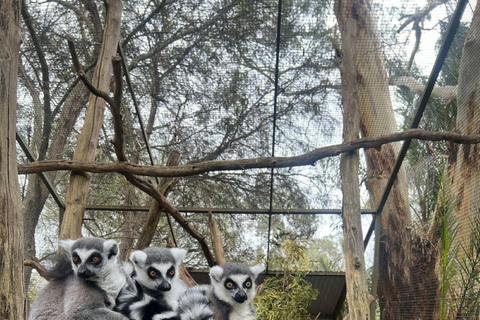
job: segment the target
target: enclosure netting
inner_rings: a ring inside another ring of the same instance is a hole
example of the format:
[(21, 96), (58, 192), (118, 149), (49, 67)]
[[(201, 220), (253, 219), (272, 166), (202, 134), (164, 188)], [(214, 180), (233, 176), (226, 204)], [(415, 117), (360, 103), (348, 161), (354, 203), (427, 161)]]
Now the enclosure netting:
[[(164, 165), (172, 149), (181, 152), (180, 164), (259, 157), (289, 157), (342, 142), (342, 119), (340, 62), (334, 48), (343, 44), (332, 1), (295, 0), (282, 2), (281, 31), (277, 39), (278, 1), (173, 0), (168, 2), (124, 0), (121, 39), (140, 113), (136, 113), (130, 91), (126, 87), (123, 98), (126, 151), (131, 162), (151, 165), (138, 117), (142, 118), (155, 165)], [(369, 279), (379, 280), (380, 307), (388, 309), (387, 319), (450, 318), (468, 319), (478, 317), (480, 243), (478, 146), (463, 146), (442, 142), (420, 142), (414, 139), (404, 160), (394, 190), (404, 195), (404, 211), (391, 211), (399, 198), (390, 198), (382, 219), (385, 235), (380, 238), (379, 260), (380, 278), (373, 276), (375, 234), (365, 252)], [(213, 212), (222, 233), (227, 260), (259, 261), (271, 257), (270, 270), (280, 269), (274, 258), (283, 256), (282, 244), (290, 240), (304, 247), (310, 258), (309, 271), (344, 271), (342, 217), (342, 194), (339, 168), (340, 156), (318, 160), (313, 166), (216, 172), (180, 178), (167, 198), (182, 211), (182, 215), (210, 242), (207, 214), (190, 208), (237, 209), (237, 213)], [(17, 132), (26, 140), (36, 160), (73, 158), (77, 135), (82, 129), (89, 93), (73, 71), (65, 36), (72, 36), (83, 67), (91, 78), (100, 46), (105, 7), (98, 1), (31, 1), (23, 15)], [(357, 49), (359, 65), (371, 55), (380, 56), (386, 78), (369, 78), (371, 103), (362, 112), (362, 137), (368, 133), (389, 134), (409, 128), (458, 2), (454, 1), (372, 1), (367, 6), (372, 24), (367, 29), (378, 42)], [(480, 31), (471, 21), (479, 15), (476, 1), (469, 2), (419, 126), (428, 131), (454, 131), (464, 134), (479, 134), (479, 113), (476, 92), (480, 54), (463, 51), (468, 32), (474, 48)], [(46, 261), (55, 250), (58, 238), (59, 208), (36, 175), (20, 176), (24, 206), (27, 257), (36, 256)], [(86, 210), (82, 235), (118, 238), (124, 250), (132, 248), (145, 223), (145, 210)], [(134, 207), (150, 205), (150, 198), (127, 183), (123, 175), (92, 174), (88, 199), (89, 205)], [(362, 210), (376, 210), (392, 168), (374, 171), (365, 152), (361, 149), (360, 180)], [(208, 266), (197, 243), (173, 220), (173, 234), (178, 246), (188, 248), (186, 267), (203, 268)], [(98, 145), (97, 162), (114, 162), (112, 115), (107, 107)], [(47, 173), (62, 201), (67, 191), (69, 172)], [(163, 245), (172, 232), (163, 215), (152, 244)], [(364, 237), (372, 221), (371, 213), (362, 215)], [(28, 163), (24, 150), (18, 149), (19, 163)], [(277, 40), (279, 44), (278, 79), (275, 70)], [(35, 295), (37, 276), (31, 279), (30, 292)], [(373, 103), (386, 98), (392, 106)], [(376, 73), (365, 70), (364, 79)], [(326, 214), (308, 214), (307, 209)], [(398, 151), (402, 143), (396, 143), (393, 148)], [(395, 163), (393, 156), (384, 162)]]

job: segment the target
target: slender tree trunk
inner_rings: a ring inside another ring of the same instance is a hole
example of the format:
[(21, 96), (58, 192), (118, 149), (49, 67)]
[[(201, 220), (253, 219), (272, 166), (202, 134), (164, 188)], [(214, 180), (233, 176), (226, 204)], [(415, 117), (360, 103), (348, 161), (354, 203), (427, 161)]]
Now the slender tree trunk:
[[(359, 163), (359, 152), (357, 151), (341, 154), (340, 169), (342, 180), (342, 187), (343, 197), (342, 208), (344, 243), (345, 252), (347, 300), (351, 320), (369, 320), (369, 310), (367, 277), (365, 263), (360, 207), (360, 187), (358, 175)], [(341, 62), (340, 68), (342, 79), (343, 130), (344, 142), (358, 140), (360, 131), (360, 117), (356, 89), (357, 85), (356, 56), (357, 28), (356, 21), (352, 18), (348, 18), (341, 29), (342, 39)]]
[(24, 320), (23, 253), (23, 220), (21, 216), (21, 204), (18, 180), (15, 138), (17, 95), (17, 82), (20, 40), (20, 0), (2, 0), (0, 4), (0, 40), (2, 44), (0, 48), (0, 285), (0, 319)]
[[(104, 32), (103, 41), (95, 71), (93, 76), (92, 83), (96, 88), (107, 93), (110, 86), (112, 73), (112, 59), (116, 55), (119, 38), (122, 7), (122, 2), (119, 0), (111, 0), (108, 7), (107, 20)], [(79, 172), (72, 172), (66, 197), (66, 208), (60, 232), (60, 239), (66, 239), (70, 238), (75, 239), (81, 237), (81, 230), (83, 217), (86, 205), (90, 176), (87, 174)], [(105, 101), (91, 94), (83, 126), (81, 133), (78, 137), (76, 149), (74, 155), (74, 160), (89, 162), (95, 161), (99, 134), (104, 117)]]

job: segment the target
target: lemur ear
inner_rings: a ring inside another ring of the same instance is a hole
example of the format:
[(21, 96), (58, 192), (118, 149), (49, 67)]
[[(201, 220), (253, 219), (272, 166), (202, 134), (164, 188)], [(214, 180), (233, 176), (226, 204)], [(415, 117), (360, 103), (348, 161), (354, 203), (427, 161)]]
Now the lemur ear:
[(71, 253), (71, 249), (75, 240), (67, 239), (65, 240), (63, 240), (59, 241), (59, 245), (66, 251), (70, 254)]
[(257, 278), (258, 275), (265, 270), (265, 268), (262, 264), (258, 264), (252, 267), (250, 267), (250, 269), (254, 277)]
[(223, 268), (222, 268), (219, 266), (215, 266), (210, 269), (210, 276), (211, 280), (213, 280), (217, 282), (220, 282), (221, 278), (223, 274)]
[(130, 259), (134, 264), (135, 265), (139, 267), (143, 267), (146, 265), (147, 255), (145, 252), (138, 250), (137, 251), (133, 251), (130, 256)]
[(175, 260), (176, 264), (176, 266), (180, 265), (183, 261), (187, 252), (187, 250), (180, 248), (170, 248), (171, 252)]
[(116, 256), (118, 254), (119, 248), (118, 250), (118, 245), (115, 240), (112, 239), (110, 240), (105, 241), (103, 245), (104, 251), (108, 256), (109, 260), (112, 256)]

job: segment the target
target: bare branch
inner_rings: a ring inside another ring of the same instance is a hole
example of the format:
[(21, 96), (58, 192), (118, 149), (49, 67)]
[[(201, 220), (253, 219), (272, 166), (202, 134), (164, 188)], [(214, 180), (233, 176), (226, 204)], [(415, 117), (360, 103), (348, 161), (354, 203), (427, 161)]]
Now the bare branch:
[(398, 34), (400, 32), (411, 23), (417, 23), (422, 20), (433, 10), (438, 6), (443, 4), (447, 2), (449, 0), (438, 0), (436, 1), (428, 1), (427, 5), (422, 9), (417, 11), (415, 14), (405, 15), (401, 16), (399, 20), (404, 20), (405, 18), (405, 21), (400, 27), (397, 31)]
[[(205, 240), (204, 236), (197, 232), (195, 228), (181, 215), (177, 208), (172, 205), (162, 193), (162, 192), (149, 182), (142, 180), (136, 177), (131, 173), (127, 172), (122, 173), (129, 182), (155, 199), (161, 207), (177, 221), (184, 230), (197, 240), (200, 245), (210, 267), (214, 265), (214, 258)], [(116, 83), (115, 90), (115, 99), (111, 105), (110, 103), (114, 124), (114, 147), (118, 160), (122, 162), (120, 163), (129, 162), (124, 149), (124, 138), (122, 122), (121, 107), (123, 82), (122, 73), (122, 61), (119, 57), (113, 58), (113, 70)]]
[(146, 176), (169, 177), (182, 177), (196, 175), (213, 171), (228, 170), (240, 170), (264, 168), (281, 168), (314, 165), (318, 160), (363, 148), (368, 149), (379, 149), (382, 145), (403, 140), (414, 139), (430, 141), (447, 141), (462, 144), (475, 144), (480, 143), (480, 135), (463, 135), (451, 132), (431, 132), (420, 129), (412, 129), (384, 136), (366, 138), (340, 144), (319, 148), (305, 154), (291, 157), (265, 157), (225, 161), (207, 161), (194, 164), (172, 167), (148, 166), (126, 162), (116, 163), (99, 163), (75, 161), (40, 161), (32, 163), (18, 165), (18, 174), (30, 174), (43, 172), (64, 170), (71, 171), (79, 171), (95, 173), (106, 173), (115, 172), (123, 174), (132, 174)]
[(90, 81), (81, 67), (80, 63), (78, 59), (72, 37), (68, 37), (67, 40), (74, 68), (79, 77), (92, 94), (103, 99), (113, 108), (115, 108), (115, 100), (110, 97), (107, 93), (100, 90), (95, 87)]
[(48, 281), (52, 280), (53, 276), (49, 270), (44, 267), (36, 257), (31, 258), (33, 259), (25, 259), (24, 262), (24, 266), (31, 267), (35, 269), (41, 277), (42, 277)]
[[(413, 92), (417, 94), (423, 94), (425, 86), (416, 79), (412, 77), (400, 76), (402, 77), (394, 77), (390, 79), (390, 85), (400, 86), (404, 86), (408, 88)], [(448, 100), (456, 99), (457, 95), (457, 86), (442, 86), (440, 87), (434, 86), (431, 96)]]

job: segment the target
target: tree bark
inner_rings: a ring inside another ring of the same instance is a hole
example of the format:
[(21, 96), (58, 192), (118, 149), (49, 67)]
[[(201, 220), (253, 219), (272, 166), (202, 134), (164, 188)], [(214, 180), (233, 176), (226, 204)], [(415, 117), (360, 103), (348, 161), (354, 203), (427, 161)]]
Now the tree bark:
[[(478, 145), (468, 146), (451, 144), (450, 148), (448, 177), (451, 182), (451, 193), (458, 201), (454, 213), (459, 224), (459, 228), (456, 241), (467, 243), (471, 232), (470, 229), (471, 218), (479, 214), (480, 206), (480, 169), (479, 165), (480, 157), (480, 150)], [(458, 90), (456, 127), (455, 131), (462, 134), (474, 135), (480, 133), (480, 54), (480, 3), (477, 3), (469, 30), (468, 30), (465, 41), (459, 69), (459, 79)]]
[[(350, 320), (364, 320), (369, 319), (369, 311), (367, 278), (364, 253), (360, 206), (360, 187), (358, 175), (359, 165), (359, 152), (357, 150), (347, 153), (343, 153), (340, 162), (340, 169), (342, 181), (342, 190), (343, 194), (342, 207), (343, 228), (346, 270), (346, 291)], [(357, 85), (356, 56), (357, 28), (354, 18), (348, 18), (341, 29), (342, 39), (341, 62), (340, 66), (342, 82), (343, 128), (344, 141), (346, 142), (358, 139), (360, 130), (360, 117), (356, 89)]]
[(21, 3), (17, 0), (2, 0), (0, 4), (0, 37), (2, 44), (0, 48), (0, 209), (0, 319), (24, 320), (23, 252), (23, 222), (20, 205), (21, 204), (16, 161), (15, 129), (16, 125), (17, 83), (20, 42), (20, 21)]
[[(38, 175), (33, 175), (29, 177), (27, 190), (25, 198), (23, 202), (22, 214), (24, 221), (24, 253), (25, 259), (31, 259), (36, 256), (35, 237), (35, 230), (49, 193)], [(53, 136), (48, 153), (47, 159), (61, 159), (64, 154), (64, 149), (68, 137), (72, 131), (76, 121), (80, 113), (88, 99), (88, 91), (82, 84), (78, 84), (76, 88), (65, 102), (62, 111), (58, 120), (59, 125), (57, 130)], [(24, 271), (25, 290), (28, 290), (32, 269), (30, 266), (25, 266)], [(54, 183), (57, 172), (53, 171), (46, 174), (53, 184)]]
[(430, 132), (420, 129), (412, 129), (401, 132), (369, 138), (369, 137), (341, 144), (319, 148), (305, 154), (289, 157), (265, 157), (235, 160), (221, 160), (200, 162), (193, 164), (171, 167), (147, 166), (123, 161), (116, 163), (102, 163), (78, 161), (42, 161), (26, 164), (18, 164), (18, 170), (20, 174), (28, 174), (60, 170), (81, 171), (95, 173), (104, 173), (115, 172), (125, 174), (133, 174), (143, 176), (170, 177), (180, 177), (191, 176), (213, 171), (230, 170), (240, 171), (257, 168), (283, 168), (313, 165), (319, 160), (362, 148), (367, 149), (378, 149), (385, 144), (410, 139), (415, 139), (433, 141), (448, 141), (463, 144), (475, 144), (480, 143), (480, 135), (465, 136), (449, 132)]
[(219, 231), (218, 225), (213, 216), (212, 212), (208, 212), (209, 218), (209, 225), (213, 250), (217, 265), (222, 265), (226, 263), (221, 236), (220, 229)]
[[(427, 241), (415, 240), (416, 247), (412, 249), (412, 238), (410, 233), (411, 221), (408, 199), (406, 174), (402, 166), (381, 215), (382, 234), (375, 236), (380, 238), (379, 267), (380, 271), (378, 293), (382, 319), (396, 319), (413, 318), (428, 319), (432, 317), (435, 304), (435, 297), (431, 292), (437, 292), (438, 282), (435, 273), (435, 258), (429, 254), (433, 246)], [(370, 2), (354, 0), (340, 1), (336, 0), (335, 11), (340, 28), (344, 28), (347, 19), (354, 18), (357, 22), (358, 37), (357, 46), (357, 90), (361, 119), (360, 128), (363, 137), (376, 137), (394, 133), (397, 127), (390, 96), (388, 80), (383, 61), (383, 56), (377, 26), (372, 13), (373, 8)], [(370, 195), (371, 206), (377, 208), (394, 166), (399, 148), (398, 144), (383, 145), (379, 150), (366, 149), (367, 177), (366, 185)], [(413, 262), (422, 261), (423, 265), (415, 264), (416, 273), (409, 272)], [(422, 303), (410, 303), (415, 298), (426, 302)], [(429, 260), (424, 257), (424, 252), (428, 252)], [(417, 272), (420, 265), (422, 272)]]
[[(106, 93), (110, 87), (112, 70), (112, 58), (116, 55), (119, 38), (122, 8), (122, 4), (120, 0), (111, 0), (109, 3), (107, 17), (100, 54), (93, 77), (92, 83), (98, 89)], [(82, 221), (86, 205), (90, 176), (81, 172), (72, 172), (66, 197), (66, 208), (60, 232), (60, 239), (76, 239), (81, 237), (81, 233)], [(91, 94), (83, 126), (81, 133), (78, 137), (77, 144), (74, 155), (74, 161), (80, 161), (91, 162), (95, 160), (98, 138), (104, 116), (105, 104), (104, 100)]]

